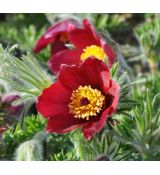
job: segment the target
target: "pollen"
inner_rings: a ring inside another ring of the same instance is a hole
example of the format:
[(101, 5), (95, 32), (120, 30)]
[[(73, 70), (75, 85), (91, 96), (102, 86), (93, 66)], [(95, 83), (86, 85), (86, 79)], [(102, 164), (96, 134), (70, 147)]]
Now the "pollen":
[(91, 88), (91, 86), (79, 86), (79, 88), (73, 91), (70, 99), (71, 101), (68, 106), (69, 106), (69, 112), (74, 115), (75, 118), (84, 119), (89, 120), (91, 118), (89, 117), (96, 116), (100, 113), (104, 105), (105, 101), (105, 96), (102, 95), (101, 91), (100, 91), (96, 89)]
[(88, 46), (84, 49), (83, 50), (83, 51), (80, 57), (81, 61), (82, 61), (89, 57), (93, 56), (98, 59), (103, 61), (107, 56), (106, 55), (103, 49), (103, 48), (100, 47), (95, 45), (90, 45), (92, 46)]

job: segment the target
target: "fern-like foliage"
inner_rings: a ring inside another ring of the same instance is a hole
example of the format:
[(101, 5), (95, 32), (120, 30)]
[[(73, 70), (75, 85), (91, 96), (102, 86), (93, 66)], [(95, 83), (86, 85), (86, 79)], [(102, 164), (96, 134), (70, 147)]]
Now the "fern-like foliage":
[(19, 92), (20, 92), (22, 97), (18, 102), (22, 102), (27, 100), (33, 97), (37, 97), (41, 93), (44, 88), (48, 87), (51, 83), (51, 79), (41, 67), (37, 61), (31, 54), (27, 53), (27, 55), (24, 55), (20, 58), (15, 57), (13, 54), (14, 49), (18, 46), (12, 46), (12, 48), (4, 50), (5, 49), (1, 48), (0, 53), (0, 66), (1, 70), (0, 71), (1, 73), (0, 78), (6, 81), (10, 87), (10, 88)]
[(125, 113), (131, 110), (137, 105), (138, 105), (138, 101), (137, 101), (133, 99), (132, 98), (133, 92), (133, 88), (132, 83), (131, 83), (127, 72), (125, 70), (122, 74), (121, 72), (119, 68), (120, 68), (119, 62), (116, 63), (112, 66), (111, 73), (112, 78), (119, 84), (121, 88), (119, 104), (116, 112), (118, 114), (127, 114)]
[(82, 134), (78, 131), (73, 134), (72, 141), (73, 141), (77, 157), (81, 160), (101, 160), (101, 158), (105, 157), (105, 161), (106, 159), (110, 161), (113, 160), (123, 160), (129, 153), (129, 151), (123, 152), (122, 151), (122, 147), (121, 143), (117, 143), (114, 138), (114, 136), (111, 129), (110, 131), (107, 125), (102, 131), (94, 136), (90, 141), (86, 141)]
[(141, 160), (160, 160), (160, 126), (160, 112), (159, 105), (157, 105), (157, 99), (159, 102), (159, 94), (155, 95), (154, 98), (151, 98), (151, 93), (147, 90), (146, 97), (146, 101), (142, 101), (144, 102), (134, 110), (130, 112), (130, 118), (122, 118), (121, 123), (114, 127), (116, 138), (121, 142), (126, 143), (131, 146), (135, 149), (135, 152), (138, 152), (140, 161)]

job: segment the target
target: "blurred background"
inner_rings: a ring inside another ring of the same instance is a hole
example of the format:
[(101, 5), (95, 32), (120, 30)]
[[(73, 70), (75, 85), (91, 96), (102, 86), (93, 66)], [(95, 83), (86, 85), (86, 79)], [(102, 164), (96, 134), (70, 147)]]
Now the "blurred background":
[[(86, 17), (90, 19), (99, 33), (109, 41), (113, 47), (117, 50), (118, 56), (117, 56), (122, 66), (128, 73), (129, 80), (132, 82), (137, 82), (134, 88), (131, 98), (141, 101), (146, 101), (146, 89), (150, 89), (151, 97), (159, 93), (160, 85), (160, 18), (159, 14), (133, 14), (127, 13), (129, 14), (0, 14), (0, 43), (4, 48), (9, 47), (15, 44), (19, 44), (19, 49), (15, 50), (15, 56), (19, 57), (28, 51), (33, 54), (33, 48), (37, 40), (46, 30), (46, 29), (59, 20), (71, 17), (80, 20)], [(7, 113), (9, 112), (7, 106), (9, 102), (4, 104), (2, 97), (8, 93), (7, 88), (1, 81), (0, 84), (0, 131), (1, 135), (0, 148), (0, 160), (14, 160), (15, 150), (18, 145), (24, 141), (31, 139), (36, 133), (43, 130), (45, 125), (45, 121), (37, 115), (34, 104), (29, 106), (29, 113), (26, 114), (30, 117), (23, 118), (23, 120), (14, 119), (6, 120), (12, 115)], [(46, 160), (80, 160), (72, 150), (73, 146), (72, 142), (68, 139), (70, 135), (59, 136), (55, 134), (50, 134), (47, 138), (47, 152), (44, 153)], [(47, 62), (50, 56), (50, 49), (49, 47), (36, 56), (42, 66), (47, 70)], [(129, 156), (123, 159), (125, 160), (140, 159), (142, 158)], [(7, 130), (5, 128), (7, 122)]]

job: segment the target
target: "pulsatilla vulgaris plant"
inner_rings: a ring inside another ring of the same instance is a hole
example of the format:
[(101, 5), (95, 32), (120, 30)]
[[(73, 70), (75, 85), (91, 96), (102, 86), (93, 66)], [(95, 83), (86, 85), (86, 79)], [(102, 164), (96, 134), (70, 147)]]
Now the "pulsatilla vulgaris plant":
[[(78, 25), (78, 21), (77, 23), (70, 20), (66, 21), (63, 21), (48, 29), (48, 30), (38, 41), (34, 49), (35, 52), (38, 52), (48, 44), (52, 43), (52, 48), (57, 46), (59, 50), (58, 52), (52, 49), (51, 56), (49, 63), (50, 70), (54, 73), (56, 73), (59, 71), (61, 64), (65, 64), (70, 65), (76, 64), (84, 60), (89, 57), (93, 56), (100, 60), (107, 62), (109, 67), (111, 67), (115, 60), (116, 56), (115, 52), (113, 50), (107, 42), (101, 37), (97, 33), (94, 28), (88, 20), (89, 19), (84, 19), (83, 22), (83, 26)], [(63, 49), (59, 44), (59, 40), (64, 40), (64, 33), (66, 37), (65, 42), (64, 44), (63, 42)], [(54, 39), (58, 37), (58, 41)], [(67, 45), (68, 43), (70, 47), (66, 47)]]
[(121, 141), (121, 143), (124, 143), (131, 146), (134, 149), (131, 149), (133, 153), (138, 155), (138, 160), (159, 160), (160, 158), (160, 151), (159, 147), (160, 141), (160, 119), (159, 98), (159, 93), (152, 97), (151, 93), (148, 89), (146, 95), (146, 100), (141, 106), (137, 107), (130, 113), (130, 117), (128, 118), (124, 118), (122, 119), (120, 124), (116, 126), (115, 127), (115, 134), (117, 139)]
[(83, 132), (86, 138), (89, 139), (98, 131), (100, 131), (104, 126), (108, 117), (116, 110), (118, 104), (120, 92), (120, 87), (115, 81), (110, 78), (109, 70), (107, 66), (101, 61), (97, 59), (93, 58), (88, 58), (83, 62), (79, 65), (73, 66), (63, 65), (60, 70), (57, 81), (50, 87), (45, 89), (42, 94), (38, 97), (37, 108), (40, 113), (45, 117), (48, 118), (47, 131), (51, 132), (64, 133), (80, 127), (82, 127)]
[[(74, 130), (80, 128), (87, 141), (97, 137), (102, 141), (96, 133), (98, 132), (103, 133), (106, 127), (108, 130), (112, 130), (114, 125), (116, 125), (116, 120), (112, 119), (113, 113), (124, 113), (132, 108), (134, 103), (128, 96), (128, 83), (125, 78), (125, 73), (121, 75), (119, 69), (120, 67), (118, 63), (114, 63), (116, 59), (116, 53), (106, 41), (100, 37), (88, 20), (84, 18), (82, 27), (77, 21), (71, 20), (65, 20), (48, 29), (48, 31), (40, 38), (35, 47), (34, 51), (38, 52), (49, 44), (52, 45), (51, 59), (49, 61), (49, 67), (53, 73), (58, 73), (55, 75), (48, 75), (44, 69), (39, 64), (35, 58), (30, 54), (24, 55), (20, 58), (16, 58), (13, 54), (14, 47), (4, 50), (1, 48), (0, 54), (1, 68), (1, 78), (9, 84), (11, 88), (17, 91), (21, 97), (21, 98), (16, 101), (16, 104), (24, 103), (28, 100), (35, 100), (37, 108), (37, 110), (47, 121), (46, 131), (61, 134), (63, 134)], [(116, 146), (115, 150), (119, 151), (120, 149)], [(111, 142), (104, 141), (105, 145), (106, 144)], [(101, 137), (108, 139), (109, 137)], [(102, 150), (100, 154), (104, 154)], [(111, 140), (115, 139), (113, 136)], [(106, 151), (109, 153), (112, 151)], [(67, 44), (71, 46), (70, 48)]]
[(21, 115), (23, 109), (23, 105), (17, 105), (17, 106), (12, 104), (12, 102), (13, 102), (21, 97), (15, 94), (7, 94), (9, 95), (5, 95), (1, 97), (0, 98), (0, 110), (1, 108), (0, 113), (0, 135), (11, 126), (16, 122), (18, 121)]

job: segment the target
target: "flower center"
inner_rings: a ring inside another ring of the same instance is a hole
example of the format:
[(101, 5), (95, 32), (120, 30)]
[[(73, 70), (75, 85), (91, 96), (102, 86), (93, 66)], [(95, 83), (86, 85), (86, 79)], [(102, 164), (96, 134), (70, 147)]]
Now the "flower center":
[(70, 100), (71, 98), (71, 101), (68, 106), (69, 106), (69, 110), (71, 114), (73, 114), (75, 118), (80, 118), (84, 119), (89, 120), (89, 117), (93, 116), (97, 116), (98, 112), (99, 114), (104, 104), (105, 100), (105, 96), (103, 96), (101, 92), (99, 90), (91, 88), (91, 86), (79, 86), (79, 88), (73, 91)]
[(60, 41), (64, 43), (67, 43), (68, 42), (68, 38), (67, 33), (61, 33), (60, 36)]
[(107, 57), (104, 51), (101, 47), (94, 45), (90, 45), (92, 46), (88, 46), (84, 49), (83, 50), (83, 51), (80, 57), (81, 61), (82, 61), (89, 57), (93, 56), (100, 60), (104, 60), (105, 57)]

